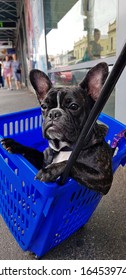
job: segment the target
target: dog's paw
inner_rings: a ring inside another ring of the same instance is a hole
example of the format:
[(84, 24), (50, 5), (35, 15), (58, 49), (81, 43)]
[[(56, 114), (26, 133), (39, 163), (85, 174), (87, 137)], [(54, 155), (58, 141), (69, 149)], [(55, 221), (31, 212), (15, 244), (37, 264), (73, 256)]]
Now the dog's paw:
[(21, 149), (22, 145), (14, 140), (10, 138), (5, 138), (1, 140), (1, 143), (4, 149), (5, 149), (10, 153), (21, 153)]
[(37, 174), (36, 173), (35, 180), (37, 179), (41, 181), (42, 182), (49, 182), (53, 180), (52, 171), (51, 173), (49, 169), (43, 169), (45, 170), (42, 169), (41, 168)]
[(35, 177), (35, 179), (37, 179), (41, 181), (42, 182), (53, 182), (58, 178), (60, 177), (63, 172), (66, 165), (66, 161), (62, 162), (56, 164), (52, 164), (48, 165), (45, 169), (40, 169)]
[(54, 169), (52, 168), (47, 168), (43, 169), (40, 169), (38, 173), (36, 174), (35, 179), (35, 180), (37, 179), (41, 181), (42, 182), (52, 182), (56, 180), (57, 176), (57, 174), (56, 174)]

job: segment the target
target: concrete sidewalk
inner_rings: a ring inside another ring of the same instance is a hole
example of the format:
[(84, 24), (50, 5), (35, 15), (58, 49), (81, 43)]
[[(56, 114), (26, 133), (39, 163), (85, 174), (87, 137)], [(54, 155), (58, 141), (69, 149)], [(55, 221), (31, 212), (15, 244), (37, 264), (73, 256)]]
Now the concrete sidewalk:
[(39, 106), (39, 104), (35, 95), (26, 88), (25, 88), (21, 90), (13, 90), (1, 89), (0, 87), (0, 115), (3, 114), (20, 111), (23, 110), (30, 108), (33, 108)]
[[(108, 194), (104, 197), (100, 203), (89, 221), (85, 226), (69, 237), (69, 238), (42, 257), (42, 259), (47, 260), (58, 260), (62, 259), (67, 260), (75, 259), (80, 260), (93, 260), (104, 259), (108, 260), (112, 259), (125, 260), (126, 258), (126, 168), (119, 167), (115, 174), (112, 187)], [(4, 114), (13, 112), (35, 107), (39, 105), (35, 95), (26, 89), (19, 91), (14, 90), (12, 91), (1, 90), (0, 88), (0, 114)], [(12, 236), (2, 218), (0, 216), (0, 260), (31, 260), (35, 258), (35, 256), (28, 252), (23, 252)]]

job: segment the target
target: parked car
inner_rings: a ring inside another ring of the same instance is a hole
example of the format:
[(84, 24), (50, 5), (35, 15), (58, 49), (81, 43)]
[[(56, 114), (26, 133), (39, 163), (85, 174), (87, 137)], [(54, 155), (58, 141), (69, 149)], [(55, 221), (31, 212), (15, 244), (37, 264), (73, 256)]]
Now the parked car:
[(63, 85), (78, 85), (82, 79), (86, 76), (87, 71), (85, 70), (73, 70), (71, 71), (67, 71), (55, 72), (55, 83), (57, 83)]

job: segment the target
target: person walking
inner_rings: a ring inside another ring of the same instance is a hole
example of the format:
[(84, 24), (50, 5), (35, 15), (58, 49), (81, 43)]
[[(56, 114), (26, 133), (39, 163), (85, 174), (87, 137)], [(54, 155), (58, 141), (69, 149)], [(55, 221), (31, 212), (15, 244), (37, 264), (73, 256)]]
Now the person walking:
[(15, 83), (15, 84), (17, 90), (21, 89), (21, 64), (19, 60), (17, 60), (16, 54), (13, 54), (12, 57), (11, 68), (12, 66), (12, 73)]
[(3, 68), (2, 61), (0, 61), (0, 89), (1, 87), (4, 88), (4, 83), (3, 72)]
[(12, 72), (11, 69), (11, 61), (9, 60), (9, 56), (7, 55), (6, 54), (5, 61), (3, 61), (3, 76), (5, 80), (8, 90), (12, 90), (11, 79)]

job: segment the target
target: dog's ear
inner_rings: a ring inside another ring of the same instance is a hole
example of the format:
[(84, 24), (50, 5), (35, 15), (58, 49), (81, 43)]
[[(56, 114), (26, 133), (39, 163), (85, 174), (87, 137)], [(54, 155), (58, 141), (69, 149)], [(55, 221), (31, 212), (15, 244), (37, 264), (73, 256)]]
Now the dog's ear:
[(32, 69), (29, 75), (30, 81), (32, 85), (36, 92), (39, 102), (41, 103), (41, 99), (42, 101), (46, 95), (48, 91), (52, 86), (52, 84), (50, 80), (47, 75), (43, 72), (37, 69), (34, 69), (33, 71)]
[(103, 63), (100, 63), (95, 66), (90, 70), (89, 71), (84, 79), (81, 81), (80, 86), (85, 89), (86, 87), (88, 95), (95, 101), (97, 100), (99, 96), (103, 85), (108, 75), (108, 65), (106, 63), (102, 62)]

